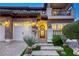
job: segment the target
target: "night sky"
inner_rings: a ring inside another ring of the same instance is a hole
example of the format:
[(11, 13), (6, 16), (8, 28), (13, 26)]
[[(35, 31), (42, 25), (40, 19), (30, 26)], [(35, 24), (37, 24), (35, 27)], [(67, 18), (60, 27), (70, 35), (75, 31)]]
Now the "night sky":
[[(44, 5), (44, 3), (0, 3), (0, 6), (5, 6), (8, 7), (6, 6), (17, 7), (43, 7)], [(79, 20), (79, 3), (74, 3), (73, 5), (76, 11), (75, 18), (75, 20)]]

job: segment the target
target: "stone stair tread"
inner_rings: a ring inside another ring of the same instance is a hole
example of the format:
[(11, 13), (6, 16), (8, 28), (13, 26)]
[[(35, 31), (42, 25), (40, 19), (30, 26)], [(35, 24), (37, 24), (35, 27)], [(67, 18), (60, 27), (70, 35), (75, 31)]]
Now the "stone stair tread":
[(51, 43), (38, 43), (38, 45), (45, 46), (53, 46), (53, 44)]
[(39, 51), (33, 51), (31, 55), (36, 56), (57, 56), (60, 55), (56, 52), (58, 51), (45, 51), (41, 50)]
[(41, 50), (63, 50), (63, 48), (61, 47), (57, 47), (59, 46), (55, 47), (57, 46), (41, 46)]

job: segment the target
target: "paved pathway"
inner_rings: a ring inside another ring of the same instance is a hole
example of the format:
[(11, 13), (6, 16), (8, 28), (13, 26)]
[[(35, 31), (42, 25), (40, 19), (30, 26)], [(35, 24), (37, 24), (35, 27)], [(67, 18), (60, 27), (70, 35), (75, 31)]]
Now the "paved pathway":
[[(20, 56), (20, 55), (24, 49), (25, 49), (26, 45), (24, 41), (14, 41), (9, 43), (5, 42), (0, 42), (0, 56)], [(39, 51), (34, 51), (33, 50), (32, 55), (39, 56), (58, 56), (58, 54), (56, 50), (57, 49), (59, 49), (55, 47), (51, 44), (43, 43), (38, 44), (41, 45), (41, 50)], [(52, 48), (51, 49), (51, 47), (52, 47)]]
[(14, 41), (12, 42), (8, 43), (10, 42), (6, 43), (8, 42), (0, 42), (0, 56), (19, 56), (22, 52), (26, 46), (25, 42), (23, 41)]
[(49, 44), (45, 43), (41, 43), (38, 45), (41, 45), (41, 50), (39, 51), (33, 51), (31, 55), (36, 56), (58, 56), (59, 55), (56, 50), (60, 49), (58, 50), (64, 50), (60, 47), (56, 47), (52, 45), (54, 44), (51, 44), (47, 43)]
[(56, 51), (52, 51), (46, 50), (48, 51), (42, 50), (38, 51), (33, 51), (32, 54), (34, 56), (58, 56), (58, 53)]

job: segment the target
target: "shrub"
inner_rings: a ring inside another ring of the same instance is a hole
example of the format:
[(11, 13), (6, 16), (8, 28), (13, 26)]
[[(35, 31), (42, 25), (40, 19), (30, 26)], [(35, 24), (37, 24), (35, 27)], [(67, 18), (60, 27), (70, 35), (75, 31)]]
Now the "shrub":
[(79, 22), (75, 22), (71, 24), (69, 24), (63, 27), (63, 31), (62, 31), (64, 35), (65, 36), (70, 39), (79, 39)]
[[(66, 46), (62, 46), (64, 50), (65, 51), (57, 51), (60, 56), (74, 56), (73, 51), (69, 46), (65, 45)], [(63, 53), (62, 54), (62, 52), (63, 52)]]
[(67, 56), (73, 56), (74, 54), (73, 55), (73, 51), (69, 46), (65, 45), (67, 46), (63, 46), (64, 52), (65, 52)]
[(41, 48), (40, 44), (39, 46), (38, 44), (35, 48), (32, 48), (33, 51), (40, 50)]
[(61, 36), (59, 35), (54, 35), (52, 41), (55, 46), (62, 46), (63, 44), (62, 39), (61, 41)]
[(61, 35), (61, 39), (64, 45), (65, 43), (66, 45), (66, 42), (67, 38), (63, 35)]

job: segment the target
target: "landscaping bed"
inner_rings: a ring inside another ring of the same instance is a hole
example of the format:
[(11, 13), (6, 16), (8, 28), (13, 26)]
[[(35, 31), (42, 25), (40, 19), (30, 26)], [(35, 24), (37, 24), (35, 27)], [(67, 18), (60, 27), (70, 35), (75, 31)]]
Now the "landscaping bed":
[(70, 47), (66, 46), (62, 46), (64, 50), (65, 51), (56, 51), (58, 52), (60, 56), (74, 56), (73, 51)]
[[(38, 51), (42, 48), (41, 47), (40, 45), (36, 45), (36, 47), (31, 49), (33, 50), (31, 51)], [(23, 51), (20, 56), (22, 56), (26, 54), (28, 55), (27, 46)]]
[(73, 51), (67, 44), (65, 45), (64, 46), (64, 41), (63, 43), (60, 35), (56, 35), (54, 36), (53, 37), (52, 42), (54, 45), (55, 46), (59, 46), (63, 48), (63, 51), (57, 50), (59, 51), (57, 51), (60, 56), (74, 56)]

